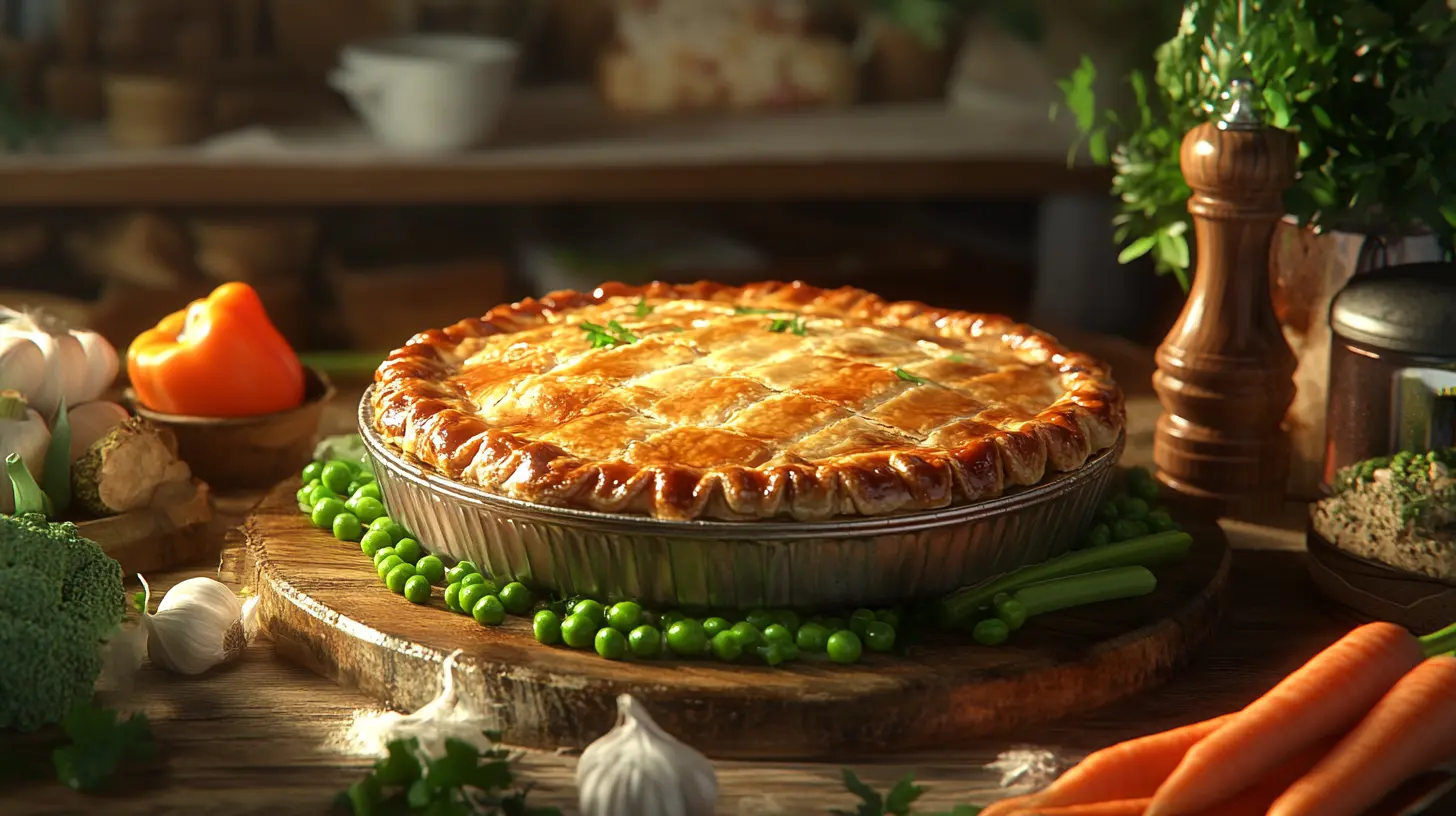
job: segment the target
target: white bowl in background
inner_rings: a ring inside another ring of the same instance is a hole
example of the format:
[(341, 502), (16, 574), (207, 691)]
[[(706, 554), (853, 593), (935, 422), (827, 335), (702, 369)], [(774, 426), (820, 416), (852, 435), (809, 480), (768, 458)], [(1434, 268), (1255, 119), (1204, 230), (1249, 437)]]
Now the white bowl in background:
[(513, 83), (519, 56), (519, 46), (507, 39), (458, 35), (410, 35), (350, 44), (341, 50), (340, 65), (330, 73), (329, 83), (344, 95), (374, 135), (383, 144), (402, 151), (433, 153), (466, 149), (480, 145), (492, 135)]

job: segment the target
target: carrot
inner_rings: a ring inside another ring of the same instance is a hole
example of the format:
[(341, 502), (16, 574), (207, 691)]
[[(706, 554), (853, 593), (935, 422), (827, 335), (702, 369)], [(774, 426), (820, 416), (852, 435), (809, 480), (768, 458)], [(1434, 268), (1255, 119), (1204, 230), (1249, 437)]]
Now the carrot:
[(1142, 816), (1151, 800), (1147, 798), (1087, 803), (1057, 807), (1048, 807), (1036, 806), (1015, 811), (1009, 816)]
[(1456, 757), (1456, 659), (1435, 656), (1420, 665), (1395, 684), (1367, 715), (1314, 769), (1293, 784), (1270, 808), (1268, 816), (1357, 816), (1402, 783)]
[(1054, 807), (1151, 796), (1178, 764), (1187, 750), (1229, 720), (1232, 714), (1120, 743), (1093, 753), (1041, 792), (997, 803), (983, 810), (979, 816), (1004, 816), (1031, 805)]
[(1257, 783), (1269, 767), (1279, 764), (1321, 738), (1345, 734), (1404, 675), (1424, 659), (1421, 643), (1405, 629), (1389, 623), (1372, 623), (1356, 629), (1304, 665), (1187, 752), (1182, 761), (1155, 794), (1146, 816), (1187, 816), (1208, 807)]

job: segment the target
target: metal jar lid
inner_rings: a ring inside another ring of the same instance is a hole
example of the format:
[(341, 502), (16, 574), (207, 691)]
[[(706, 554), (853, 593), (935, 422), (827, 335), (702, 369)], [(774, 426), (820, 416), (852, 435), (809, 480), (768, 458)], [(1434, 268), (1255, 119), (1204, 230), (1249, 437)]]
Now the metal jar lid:
[(1432, 262), (1396, 266), (1354, 277), (1332, 301), (1329, 323), (1333, 332), (1344, 339), (1386, 351), (1425, 356), (1456, 357), (1456, 263)]

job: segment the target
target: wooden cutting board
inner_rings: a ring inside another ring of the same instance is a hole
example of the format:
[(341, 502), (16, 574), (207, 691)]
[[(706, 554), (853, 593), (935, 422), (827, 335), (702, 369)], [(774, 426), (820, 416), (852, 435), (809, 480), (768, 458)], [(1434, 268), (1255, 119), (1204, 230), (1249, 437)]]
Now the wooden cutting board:
[(581, 748), (608, 730), (615, 721), (615, 697), (624, 691), (640, 697), (663, 727), (709, 755), (725, 758), (821, 759), (944, 746), (1087, 711), (1139, 693), (1167, 679), (1211, 632), (1222, 610), (1230, 559), (1227, 541), (1216, 524), (1194, 528), (1195, 548), (1183, 563), (1159, 572), (1160, 587), (1153, 595), (1036, 618), (1001, 647), (980, 647), (964, 637), (930, 640), (907, 655), (868, 655), (852, 667), (805, 659), (778, 668), (699, 661), (608, 662), (594, 653), (538, 644), (526, 619), (509, 618), (505, 626), (490, 628), (447, 610), (438, 591), (427, 606), (415, 606), (386, 590), (359, 549), (311, 526), (296, 508), (296, 480), (276, 487), (247, 520), (244, 582), (259, 594), (261, 617), (280, 654), (401, 710), (415, 710), (439, 693), (441, 660), (453, 650), (463, 650), (456, 676), (464, 698), (478, 710), (489, 711), (510, 744), (539, 748)]

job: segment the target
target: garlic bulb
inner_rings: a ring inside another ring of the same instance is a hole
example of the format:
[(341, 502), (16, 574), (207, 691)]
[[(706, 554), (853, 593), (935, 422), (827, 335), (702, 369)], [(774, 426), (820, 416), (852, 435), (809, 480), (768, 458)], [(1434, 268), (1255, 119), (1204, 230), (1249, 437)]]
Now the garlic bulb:
[(580, 810), (583, 816), (710, 816), (714, 813), (717, 796), (717, 782), (712, 764), (705, 756), (671, 736), (659, 727), (639, 702), (625, 694), (618, 697), (618, 723), (612, 730), (589, 746), (582, 754), (576, 770)]
[(44, 361), (43, 377), (29, 389), (20, 391), (39, 412), (49, 420), (53, 418), (62, 399), (71, 406), (98, 399), (116, 378), (119, 368), (118, 354), (104, 338), (92, 331), (73, 330), (58, 318), (39, 312), (21, 312), (0, 305), (0, 338), (18, 338), (28, 340), (40, 350)]
[(94, 401), (72, 406), (68, 404), (67, 414), (71, 432), (70, 457), (72, 463), (80, 458), (93, 444), (106, 436), (130, 416), (126, 408), (118, 404), (105, 401)]
[[(197, 577), (179, 583), (165, 594), (155, 614), (143, 614), (142, 623), (148, 634), (148, 654), (152, 662), (176, 673), (196, 675), (239, 656), (256, 634), (256, 596), (242, 603), (228, 587), (211, 578)], [(138, 574), (149, 602), (150, 589), (144, 578)]]
[(0, 390), (13, 390), (25, 395), (35, 393), (41, 386), (46, 376), (46, 358), (40, 347), (28, 337), (0, 332)]

